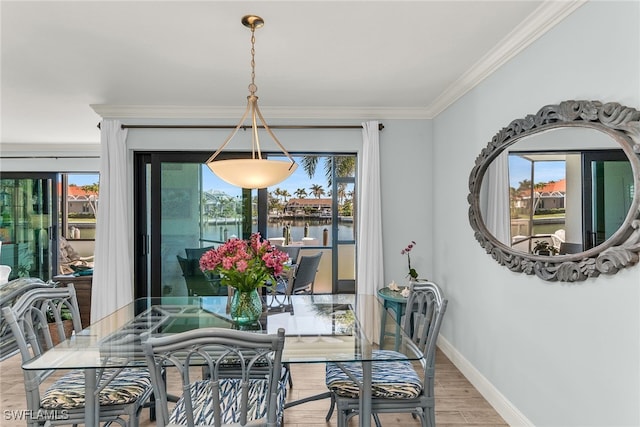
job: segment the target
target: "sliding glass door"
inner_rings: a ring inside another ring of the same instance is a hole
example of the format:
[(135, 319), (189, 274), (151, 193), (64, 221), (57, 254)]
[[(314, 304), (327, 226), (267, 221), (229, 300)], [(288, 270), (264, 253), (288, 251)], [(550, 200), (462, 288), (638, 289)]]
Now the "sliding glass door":
[(584, 154), (584, 194), (583, 198), (585, 206), (584, 210), (585, 218), (585, 250), (599, 245), (612, 236), (620, 227), (624, 221), (633, 201), (634, 193), (634, 184), (633, 174), (630, 163), (622, 150), (609, 150), (605, 151), (592, 151)]
[(35, 277), (46, 281), (52, 278), (57, 268), (57, 250), (56, 231), (58, 198), (55, 190), (56, 174), (50, 173), (3, 173), (0, 180), (0, 264), (9, 266), (12, 270), (8, 279), (14, 279), (20, 277)]
[(138, 155), (137, 160), (136, 253), (136, 295), (168, 296), (207, 295), (216, 294), (223, 291), (200, 271), (198, 261), (203, 252), (233, 237), (246, 238), (257, 229), (257, 192), (232, 186), (220, 180), (204, 164), (208, 154), (188, 153), (155, 153)]
[(355, 225), (356, 211), (356, 155), (301, 155), (293, 157), (302, 165), (294, 175), (272, 188), (253, 190), (242, 189), (226, 183), (213, 174), (204, 163), (211, 153), (190, 153), (156, 152), (136, 154), (135, 270), (136, 296), (170, 296), (209, 295), (226, 291), (218, 288), (214, 280), (207, 279), (199, 269), (199, 258), (207, 248), (215, 247), (233, 236), (246, 239), (254, 232), (258, 232), (273, 243), (300, 247), (300, 256), (323, 253), (314, 288), (319, 293), (355, 292), (356, 240)]

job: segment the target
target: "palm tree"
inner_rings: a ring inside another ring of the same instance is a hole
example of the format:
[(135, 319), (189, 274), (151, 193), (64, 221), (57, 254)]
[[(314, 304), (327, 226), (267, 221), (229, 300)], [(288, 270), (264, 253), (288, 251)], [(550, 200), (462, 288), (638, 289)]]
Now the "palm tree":
[[(92, 184), (84, 185), (80, 187), (80, 188), (86, 192), (90, 192), (99, 193), (99, 183), (94, 183)], [(70, 184), (73, 185), (75, 184)]]
[(308, 195), (307, 191), (303, 188), (299, 188), (293, 193), (295, 194), (297, 198), (304, 199)]
[(93, 214), (94, 218), (97, 218), (97, 204), (96, 206), (97, 199), (97, 195), (99, 192), (99, 183), (92, 183), (94, 184), (84, 185), (80, 187), (80, 188), (87, 193), (87, 201), (90, 208)]
[(519, 182), (519, 186), (517, 190), (520, 191), (531, 189), (531, 181), (527, 179), (524, 180)]
[(317, 184), (313, 184), (310, 189), (314, 197), (319, 199), (323, 195), (325, 194), (325, 191), (321, 185)]
[(283, 190), (281, 188), (277, 187), (273, 192), (273, 194), (277, 197), (275, 198), (280, 198), (282, 196), (283, 192)]
[(281, 191), (278, 187), (277, 189), (273, 191), (268, 193), (269, 197), (268, 198), (269, 209), (270, 211), (275, 210), (280, 210), (283, 208), (279, 198), (279, 196), (282, 190)]
[(346, 196), (346, 185), (345, 183), (341, 183), (339, 184), (338, 185), (338, 190), (337, 195), (338, 199), (338, 203), (340, 206), (343, 202)]
[[(325, 168), (325, 174), (329, 188), (332, 184), (331, 173), (334, 162), (337, 176), (342, 177), (350, 176), (355, 173), (356, 161), (355, 156), (331, 156), (326, 157)], [(315, 174), (317, 163), (320, 156), (304, 156), (301, 161), (303, 168), (309, 177), (312, 178)]]
[(281, 191), (281, 195), (283, 198), (285, 205), (287, 202), (289, 197), (291, 197), (291, 195), (286, 189)]

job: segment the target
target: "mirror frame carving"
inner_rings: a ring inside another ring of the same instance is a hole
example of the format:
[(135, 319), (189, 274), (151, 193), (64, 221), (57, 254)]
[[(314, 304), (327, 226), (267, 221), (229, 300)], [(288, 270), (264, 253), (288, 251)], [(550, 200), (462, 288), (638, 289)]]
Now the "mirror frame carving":
[[(604, 274), (615, 274), (621, 269), (635, 265), (639, 261), (640, 243), (640, 111), (617, 103), (602, 103), (598, 101), (568, 100), (556, 105), (546, 105), (536, 113), (513, 121), (497, 133), (477, 157), (469, 178), (469, 220), (477, 241), (495, 261), (513, 271), (537, 276), (543, 280), (569, 282), (581, 281)], [(612, 137), (621, 147), (630, 161), (634, 178), (634, 195), (630, 209), (621, 227), (604, 243), (581, 253), (549, 256), (531, 254), (517, 251), (497, 240), (484, 224), (480, 208), (480, 190), (485, 173), (492, 161), (505, 149), (523, 138), (552, 129), (567, 127), (579, 127), (596, 129)]]

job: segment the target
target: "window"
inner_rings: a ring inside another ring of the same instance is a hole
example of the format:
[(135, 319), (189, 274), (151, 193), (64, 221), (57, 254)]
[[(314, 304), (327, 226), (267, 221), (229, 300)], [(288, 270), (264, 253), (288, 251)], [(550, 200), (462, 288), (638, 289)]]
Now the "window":
[(309, 154), (293, 156), (299, 167), (289, 178), (275, 186), (268, 189), (268, 221), (267, 236), (272, 242), (303, 247), (299, 255), (323, 252), (321, 262), (314, 287), (315, 292), (322, 293), (355, 292), (355, 223), (354, 219), (355, 199), (356, 155)]
[(58, 274), (72, 274), (81, 269), (88, 269), (93, 267), (93, 259), (95, 248), (95, 239), (97, 214), (99, 199), (99, 175), (94, 173), (61, 173), (60, 178), (60, 211), (58, 228), (60, 232), (58, 255)]
[(72, 273), (71, 262), (87, 264), (79, 258), (88, 259), (93, 258), (97, 204), (98, 200), (98, 174), (34, 173), (8, 172), (2, 174), (0, 181), (1, 216), (0, 227), (1, 257), (0, 264), (11, 266), (10, 280), (20, 277), (36, 277), (46, 281), (61, 273)]
[(182, 296), (200, 292), (204, 285), (187, 283), (192, 279), (202, 281), (201, 277), (192, 278), (185, 270), (190, 253), (195, 254), (195, 250), (218, 245), (233, 236), (244, 238), (257, 231), (277, 245), (286, 243), (301, 246), (301, 254), (324, 252), (315, 286), (316, 293), (354, 292), (355, 284), (355, 155), (311, 155), (293, 154), (299, 166), (297, 171), (285, 181), (271, 188), (256, 190), (241, 189), (223, 182), (204, 165), (211, 153), (196, 153), (153, 152), (136, 154), (136, 211), (136, 296)]

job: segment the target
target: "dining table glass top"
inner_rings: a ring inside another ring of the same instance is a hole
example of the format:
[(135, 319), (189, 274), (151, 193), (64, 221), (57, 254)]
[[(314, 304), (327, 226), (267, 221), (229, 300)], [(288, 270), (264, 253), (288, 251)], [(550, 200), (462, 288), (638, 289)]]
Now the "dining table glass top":
[[(393, 339), (378, 343), (381, 316), (389, 316), (375, 296), (367, 295), (337, 294), (333, 295), (293, 295), (287, 304), (275, 303), (272, 296), (266, 296), (265, 306), (275, 308), (265, 310), (258, 323), (248, 327), (238, 327), (231, 319), (227, 311), (227, 296), (197, 297), (170, 297), (138, 299), (97, 322), (36, 358), (23, 364), (23, 368), (29, 370), (122, 367), (145, 363), (143, 344), (148, 337), (175, 333), (198, 328), (212, 327), (249, 330), (258, 333), (276, 333), (279, 328), (284, 328), (286, 337), (282, 362), (295, 363), (312, 363), (362, 361), (372, 360), (372, 350), (377, 349), (396, 349)], [(418, 360), (422, 355), (403, 332), (396, 352), (385, 352), (383, 357), (393, 360)], [(389, 317), (387, 324), (392, 324), (396, 320)], [(381, 360), (379, 353), (375, 360)]]

